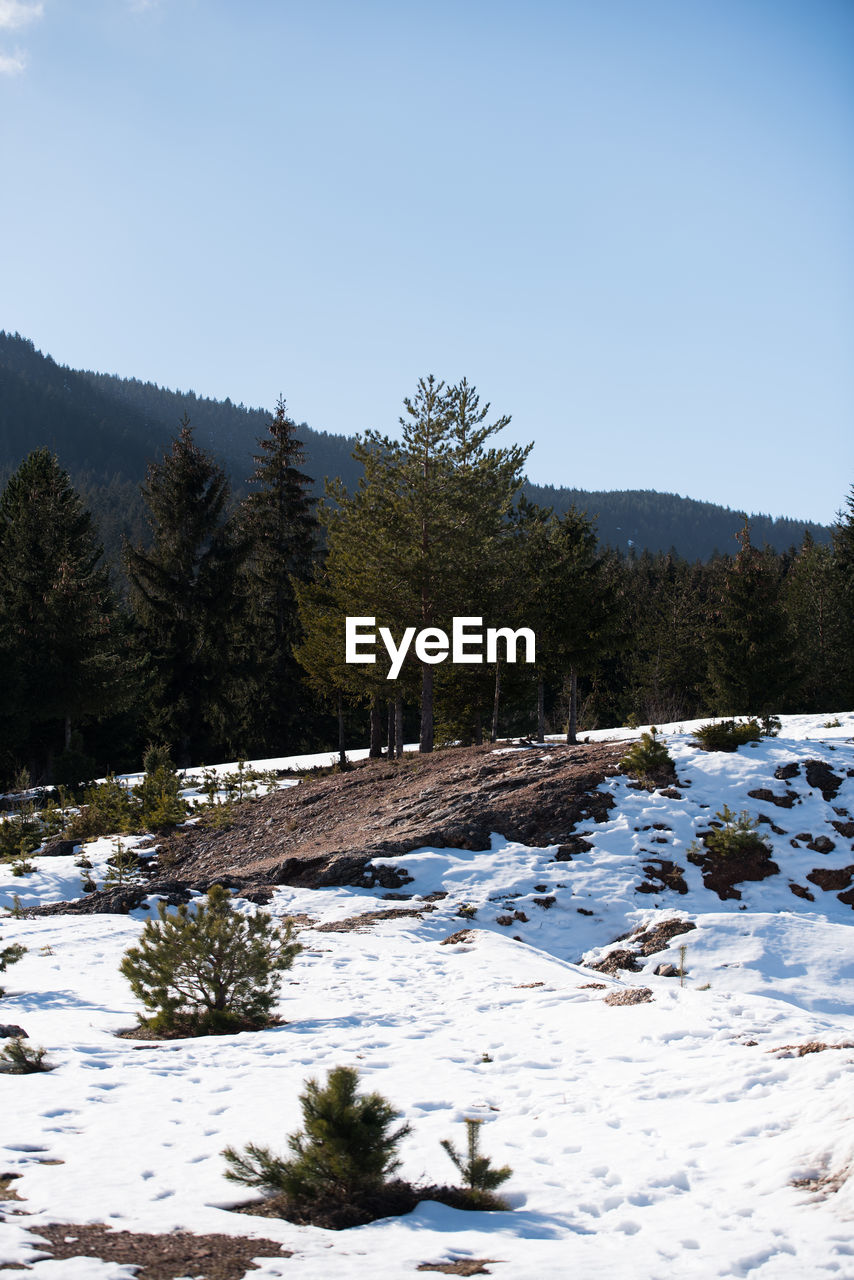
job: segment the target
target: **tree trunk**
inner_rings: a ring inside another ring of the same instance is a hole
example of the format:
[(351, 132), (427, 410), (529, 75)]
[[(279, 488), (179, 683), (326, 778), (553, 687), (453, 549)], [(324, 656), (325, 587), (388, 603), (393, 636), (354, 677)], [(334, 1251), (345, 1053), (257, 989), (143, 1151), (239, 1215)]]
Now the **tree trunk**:
[(338, 740), (339, 763), (344, 767), (347, 763), (347, 759), (345, 747), (344, 715), (343, 710), (343, 700), (342, 695), (339, 691), (337, 696)]
[(398, 696), (395, 701), (394, 707), (395, 717), (395, 757), (399, 759), (403, 757), (404, 744), (403, 743), (403, 701), (402, 697)]
[(66, 752), (70, 750), (72, 731), (72, 723), (70, 715), (66, 714), (64, 725), (64, 748)]
[(545, 740), (544, 690), (544, 679), (539, 677), (537, 687), (537, 741), (541, 743)]
[(393, 759), (395, 755), (395, 711), (394, 702), (390, 701), (387, 704), (387, 736), (386, 755), (388, 759)]
[(377, 758), (382, 757), (383, 720), (380, 702), (378, 697), (374, 696), (371, 701), (370, 714), (370, 737), (369, 758)]
[(498, 736), (499, 709), (500, 705), (501, 673), (500, 663), (497, 660), (495, 671), (494, 699), (490, 741), (495, 742)]
[(571, 745), (577, 743), (576, 729), (577, 727), (577, 676), (573, 667), (570, 672), (569, 718), (566, 742)]
[(421, 719), (419, 749), (422, 754), (432, 752), (434, 740), (433, 707), (433, 666), (427, 663), (422, 663)]
[(475, 727), (475, 745), (481, 745), (483, 741), (483, 719), (481, 709), (478, 707), (476, 714)]

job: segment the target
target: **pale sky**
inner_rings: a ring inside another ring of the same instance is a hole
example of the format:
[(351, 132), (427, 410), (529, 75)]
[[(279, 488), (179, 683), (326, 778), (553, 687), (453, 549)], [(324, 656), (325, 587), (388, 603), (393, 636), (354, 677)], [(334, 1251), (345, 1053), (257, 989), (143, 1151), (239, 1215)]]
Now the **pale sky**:
[(21, 333), (58, 361), (270, 409), (281, 391), (293, 416), (328, 432), (395, 431), (402, 401), (423, 374), (473, 382), (496, 413), (514, 416), (505, 439), (536, 443), (527, 468), (532, 480), (592, 489), (654, 488), (755, 511), (830, 522), (854, 480), (854, 7), (851, 0), (432, 0), (0, 0), (0, 328)]

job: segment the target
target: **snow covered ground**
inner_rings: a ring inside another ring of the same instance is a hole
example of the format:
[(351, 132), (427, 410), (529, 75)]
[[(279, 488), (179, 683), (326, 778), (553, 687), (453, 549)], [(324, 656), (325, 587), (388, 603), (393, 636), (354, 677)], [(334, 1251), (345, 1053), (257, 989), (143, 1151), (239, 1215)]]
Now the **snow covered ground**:
[[(356, 932), (302, 932), (303, 952), (284, 981), (280, 1011), (288, 1024), (260, 1033), (152, 1044), (116, 1039), (139, 1008), (117, 967), (147, 915), (0, 919), (3, 946), (20, 940), (29, 951), (5, 976), (0, 1021), (20, 1023), (57, 1065), (48, 1075), (0, 1076), (0, 1174), (19, 1173), (0, 1233), (0, 1263), (29, 1262), (38, 1280), (123, 1280), (134, 1271), (114, 1263), (38, 1261), (38, 1225), (50, 1222), (106, 1222), (117, 1229), (214, 1231), (279, 1240), (295, 1253), (246, 1274), (304, 1280), (413, 1276), (419, 1263), (479, 1257), (496, 1277), (658, 1280), (667, 1277), (742, 1277), (772, 1280), (854, 1276), (854, 1047), (798, 1054), (788, 1045), (854, 1043), (854, 908), (806, 878), (813, 871), (854, 865), (853, 843), (830, 824), (854, 818), (854, 713), (825, 729), (829, 715), (784, 717), (781, 735), (729, 754), (699, 752), (683, 724), (662, 730), (677, 764), (682, 800), (630, 788), (622, 777), (607, 783), (617, 802), (606, 822), (580, 828), (592, 847), (566, 862), (494, 835), (489, 851), (425, 849), (387, 861), (409, 869), (412, 894), (448, 893), (424, 918), (393, 918)], [(469, 1214), (426, 1201), (413, 1214), (338, 1233), (231, 1213), (228, 1206), (253, 1198), (225, 1180), (221, 1148), (255, 1141), (284, 1151), (286, 1135), (301, 1126), (298, 1096), (305, 1080), (341, 1063), (358, 1067), (364, 1087), (383, 1093), (413, 1126), (401, 1149), (403, 1177), (430, 1183), (456, 1180), (439, 1140), (463, 1141), (463, 1117), (483, 1117), (483, 1151), (515, 1170), (505, 1189), (511, 1212)], [(721, 901), (685, 856), (686, 846), (723, 804), (770, 817), (783, 835), (764, 824), (781, 874), (738, 886), (742, 898)], [(630, 929), (678, 915), (698, 925), (632, 971), (609, 977), (580, 963), (601, 959)], [(271, 909), (278, 914), (305, 912), (320, 923), (401, 905), (356, 888), (317, 890), (278, 889)], [(81, 880), (71, 858), (35, 858), (36, 872), (23, 879), (0, 867), (0, 906), (81, 896)], [(683, 868), (688, 892), (637, 893), (650, 858), (669, 858)], [(832, 801), (807, 784), (802, 763), (823, 760), (843, 782)], [(603, 997), (636, 986), (653, 990), (648, 1003), (610, 1006)], [(790, 810), (748, 796), (757, 788), (798, 793)], [(86, 847), (99, 883), (112, 841)], [(790, 841), (805, 833), (834, 840), (827, 854)], [(660, 963), (678, 963), (684, 946), (684, 980), (655, 976)], [(797, 763), (801, 773), (781, 782), (774, 770)], [(455, 945), (441, 941), (462, 928), (473, 932)], [(792, 893), (792, 883), (813, 894), (813, 902)]]

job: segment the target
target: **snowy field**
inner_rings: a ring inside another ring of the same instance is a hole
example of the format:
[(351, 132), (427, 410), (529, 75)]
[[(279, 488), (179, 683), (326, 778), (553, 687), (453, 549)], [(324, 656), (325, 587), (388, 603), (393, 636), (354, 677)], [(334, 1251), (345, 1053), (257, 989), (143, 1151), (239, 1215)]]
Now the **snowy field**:
[[(19, 1174), (0, 1232), (0, 1264), (27, 1263), (36, 1280), (126, 1280), (135, 1270), (109, 1262), (39, 1260), (38, 1224), (101, 1222), (126, 1230), (219, 1232), (279, 1240), (294, 1256), (262, 1261), (247, 1276), (314, 1280), (415, 1276), (418, 1264), (476, 1257), (507, 1280), (663, 1280), (670, 1277), (748, 1277), (759, 1280), (854, 1276), (854, 1047), (798, 1054), (789, 1046), (854, 1044), (854, 909), (806, 878), (813, 870), (852, 867), (854, 843), (830, 824), (854, 819), (854, 715), (827, 716), (784, 717), (781, 735), (728, 754), (705, 754), (692, 744), (687, 723), (662, 730), (676, 762), (682, 800), (630, 788), (622, 777), (605, 784), (617, 801), (607, 821), (578, 828), (593, 846), (567, 862), (494, 835), (489, 851), (424, 849), (385, 861), (408, 868), (414, 894), (448, 893), (425, 917), (384, 921), (358, 932), (301, 932), (304, 951), (285, 978), (279, 1011), (287, 1024), (261, 1033), (150, 1044), (117, 1039), (139, 1009), (117, 965), (148, 914), (0, 920), (3, 945), (21, 941), (29, 951), (5, 976), (0, 1021), (21, 1024), (57, 1066), (48, 1075), (0, 1076), (0, 1174)], [(257, 1142), (284, 1151), (286, 1135), (300, 1127), (299, 1094), (306, 1079), (343, 1064), (358, 1067), (364, 1088), (381, 1091), (413, 1127), (401, 1148), (401, 1177), (429, 1184), (457, 1180), (439, 1140), (463, 1141), (463, 1117), (482, 1116), (484, 1153), (515, 1171), (504, 1189), (512, 1211), (469, 1214), (426, 1201), (411, 1215), (337, 1233), (228, 1211), (253, 1196), (225, 1180), (222, 1147)], [(739, 886), (742, 899), (721, 901), (685, 856), (688, 844), (722, 805), (771, 817), (784, 835), (763, 824), (781, 874)], [(72, 858), (35, 858), (36, 871), (23, 879), (0, 867), (0, 907), (82, 896), (81, 878)], [(678, 915), (698, 926), (616, 978), (586, 968), (632, 928)], [(320, 923), (397, 905), (356, 887), (317, 891), (282, 887), (270, 907), (277, 915), (305, 912)], [(649, 858), (669, 858), (683, 867), (688, 892), (637, 893)], [(806, 783), (804, 761), (823, 760), (843, 782), (832, 801)], [(635, 986), (653, 990), (650, 1002), (614, 1007), (603, 998)], [(85, 848), (98, 884), (114, 846), (104, 839)], [(748, 797), (757, 788), (798, 793), (791, 810)], [(833, 839), (827, 854), (790, 841), (801, 833)], [(684, 979), (655, 976), (661, 963), (678, 963), (684, 946)], [(797, 762), (801, 773), (781, 782), (774, 771)], [(590, 734), (591, 739), (639, 736), (621, 729)], [(495, 918), (517, 911), (528, 918), (503, 927)], [(441, 941), (464, 927), (473, 934), (451, 946)], [(810, 891), (814, 901), (793, 894), (791, 883)]]

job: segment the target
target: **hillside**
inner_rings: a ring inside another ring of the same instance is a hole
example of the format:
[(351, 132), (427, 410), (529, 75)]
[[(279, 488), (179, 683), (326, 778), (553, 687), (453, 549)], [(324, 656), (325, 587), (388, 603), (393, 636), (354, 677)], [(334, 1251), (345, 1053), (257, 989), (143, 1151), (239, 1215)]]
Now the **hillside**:
[[(152, 843), (177, 896), (215, 877), (243, 880), (234, 907), (251, 913), (258, 898), (299, 922), (303, 947), (279, 1001), (284, 1024), (256, 1033), (146, 1044), (117, 1038), (137, 1008), (117, 964), (154, 904), (150, 897), (128, 914), (69, 914), (59, 901), (84, 898), (73, 856), (35, 857), (36, 872), (19, 879), (0, 867), (0, 904), (54, 905), (52, 914), (4, 919), (2, 941), (30, 948), (6, 978), (3, 1015), (48, 1049), (55, 1071), (23, 1080), (0, 1076), (6, 1131), (0, 1141), (0, 1167), (19, 1197), (7, 1215), (0, 1262), (33, 1264), (33, 1275), (80, 1274), (84, 1255), (115, 1259), (88, 1274), (129, 1280), (128, 1262), (153, 1265), (141, 1275), (204, 1274), (206, 1256), (239, 1260), (223, 1276), (398, 1279), (421, 1270), (553, 1280), (696, 1274), (787, 1280), (848, 1274), (854, 1197), (850, 1072), (854, 1059), (854, 712), (829, 725), (827, 717), (785, 716), (781, 734), (727, 754), (700, 752), (684, 724), (663, 729), (677, 767), (674, 785), (646, 791), (614, 769), (629, 730), (601, 731), (581, 746), (516, 744), (365, 764), (344, 775), (306, 773), (321, 758), (263, 762), (285, 772), (278, 791), (237, 808), (230, 834), (193, 824)], [(261, 1141), (280, 1151), (299, 1121), (297, 1096), (305, 1080), (341, 1063), (356, 1064), (366, 1085), (388, 1097), (413, 1129), (401, 1147), (403, 1177), (428, 1183), (452, 1176), (439, 1140), (458, 1137), (465, 1116), (483, 1119), (485, 1152), (513, 1168), (506, 1213), (463, 1212), (425, 1199), (412, 1214), (340, 1233), (234, 1211), (252, 1200), (223, 1179), (222, 1147)], [(767, 855), (715, 868), (692, 848), (724, 806), (748, 811), (768, 840)], [(106, 838), (85, 849), (99, 883), (114, 845)], [(167, 1248), (184, 1251), (172, 1272), (153, 1268)]]
[[(116, 559), (123, 534), (137, 540), (145, 531), (138, 489), (149, 461), (163, 453), (186, 413), (200, 443), (215, 455), (230, 475), (237, 493), (241, 492), (253, 468), (252, 455), (269, 419), (265, 410), (211, 400), (192, 391), (178, 392), (133, 379), (67, 369), (37, 351), (31, 341), (0, 331), (0, 477), (10, 474), (30, 450), (44, 443), (54, 450), (95, 514), (110, 558)], [(527, 484), (529, 499), (563, 512), (572, 503), (596, 518), (600, 542), (623, 551), (676, 551), (687, 559), (706, 559), (716, 552), (734, 551), (734, 537), (744, 521), (742, 514), (718, 505), (651, 491), (591, 491)], [(349, 488), (358, 483), (358, 468), (351, 455), (353, 440), (299, 425), (307, 455), (306, 472), (316, 478), (316, 491), (322, 494), (324, 477), (340, 477)], [(751, 515), (754, 542), (782, 551), (801, 542), (806, 529), (817, 542), (829, 541), (829, 530), (818, 523)]]

